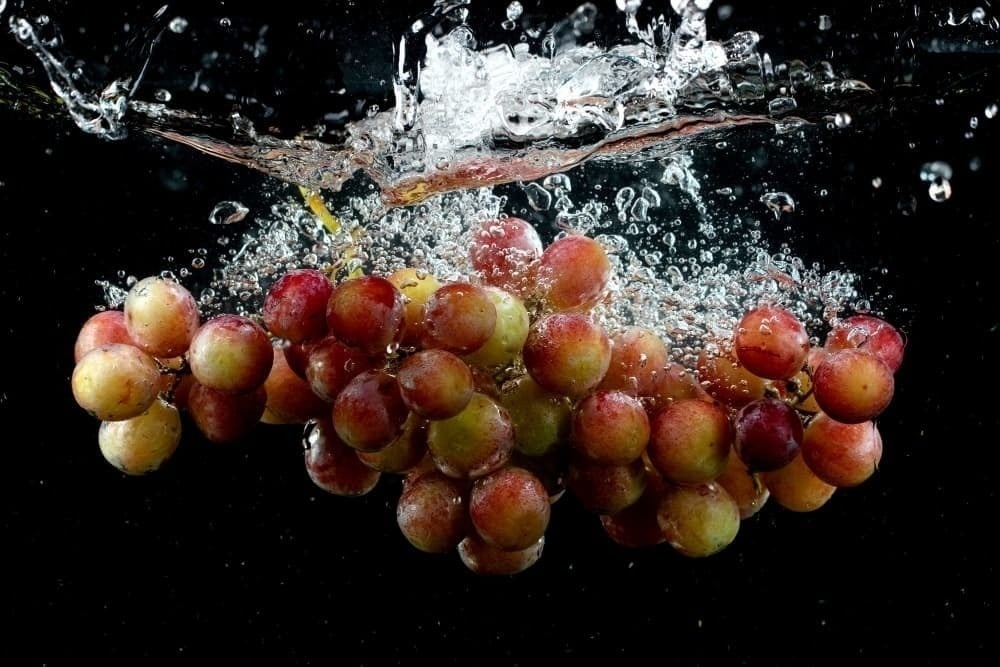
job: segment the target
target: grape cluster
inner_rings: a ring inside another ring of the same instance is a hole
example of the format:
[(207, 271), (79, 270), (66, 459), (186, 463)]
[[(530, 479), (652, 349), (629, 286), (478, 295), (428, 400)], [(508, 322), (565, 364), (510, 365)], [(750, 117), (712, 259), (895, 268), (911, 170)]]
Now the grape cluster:
[(530, 567), (541, 556), (553, 504), (567, 494), (596, 516), (611, 540), (630, 547), (667, 543), (687, 557), (708, 557), (734, 542), (742, 520), (754, 515), (769, 499), (792, 511), (812, 511), (823, 505), (838, 488), (860, 485), (876, 471), (883, 450), (876, 419), (890, 403), (905, 344), (899, 330), (881, 318), (864, 313), (833, 320), (822, 344), (811, 338), (800, 317), (779, 303), (759, 303), (746, 311), (728, 338), (704, 347), (692, 369), (675, 360), (665, 339), (642, 325), (608, 326), (598, 315), (599, 305), (611, 296), (612, 263), (600, 242), (580, 234), (563, 234), (544, 248), (537, 231), (525, 220), (503, 216), (474, 229), (468, 279), (443, 281), (422, 270), (407, 267), (385, 275), (353, 276), (337, 281), (318, 269), (290, 269), (271, 284), (258, 317), (222, 313), (203, 322), (193, 295), (176, 280), (147, 277), (130, 288), (121, 310), (100, 311), (84, 323), (76, 340), (72, 391), (79, 405), (100, 420), (98, 443), (105, 458), (124, 473), (139, 475), (158, 469), (180, 444), (184, 415), (211, 442), (234, 442), (261, 423), (303, 425), (305, 470), (314, 484), (333, 495), (356, 496), (372, 491), (384, 474), (402, 478), (396, 514), (399, 529), (412, 546), (427, 553), (458, 553), (466, 567), (481, 574), (512, 574)]

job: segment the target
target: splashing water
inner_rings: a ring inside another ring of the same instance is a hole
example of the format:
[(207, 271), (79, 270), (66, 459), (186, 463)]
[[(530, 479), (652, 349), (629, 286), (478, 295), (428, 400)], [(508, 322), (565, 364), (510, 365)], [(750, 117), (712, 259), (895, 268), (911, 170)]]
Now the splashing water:
[[(223, 118), (174, 107), (171, 91), (160, 86), (147, 100), (137, 94), (153, 53), (164, 33), (180, 39), (192, 32), (189, 20), (161, 8), (140, 40), (132, 68), (101, 85), (68, 68), (64, 42), (48, 16), (8, 16), (14, 38), (41, 61), (55, 95), (78, 128), (112, 141), (145, 132), (266, 173), (326, 198), (337, 227), (326, 225), (292, 197), (256, 214), (239, 242), (230, 244), (201, 292), (204, 309), (254, 313), (271, 280), (290, 267), (308, 265), (335, 271), (349, 269), (344, 257), (368, 271), (385, 272), (407, 265), (425, 269), (446, 280), (469, 275), (470, 228), (479, 221), (505, 214), (529, 218), (549, 240), (570, 231), (593, 235), (607, 247), (616, 268), (615, 293), (600, 313), (610, 327), (635, 322), (656, 330), (671, 342), (678, 356), (689, 360), (708, 341), (729, 336), (736, 317), (764, 297), (785, 302), (816, 330), (846, 309), (865, 307), (856, 274), (807, 264), (786, 244), (770, 248), (765, 225), (795, 212), (798, 196), (764, 187), (756, 210), (735, 212), (706, 199), (706, 192), (733, 202), (744, 184), (706, 187), (706, 154), (725, 149), (731, 132), (749, 132), (796, 152), (824, 124), (842, 130), (852, 125), (852, 116), (841, 108), (873, 92), (865, 82), (837, 75), (830, 63), (776, 62), (759, 50), (760, 34), (743, 30), (720, 42), (709, 37), (706, 16), (711, 0), (677, 0), (642, 25), (642, 0), (617, 0), (627, 39), (604, 48), (593, 37), (598, 9), (588, 2), (546, 28), (531, 24), (520, 2), (507, 4), (499, 21), (506, 35), (523, 29), (520, 39), (480, 43), (469, 22), (470, 0), (438, 0), (397, 39), (391, 85), (395, 105), (385, 110), (373, 109), (334, 132), (278, 136), (237, 110)], [(217, 225), (244, 221), (251, 210), (234, 199), (218, 203), (207, 217)], [(929, 167), (930, 197), (941, 202), (950, 192), (949, 179)], [(831, 31), (830, 16), (820, 16), (818, 30)]]

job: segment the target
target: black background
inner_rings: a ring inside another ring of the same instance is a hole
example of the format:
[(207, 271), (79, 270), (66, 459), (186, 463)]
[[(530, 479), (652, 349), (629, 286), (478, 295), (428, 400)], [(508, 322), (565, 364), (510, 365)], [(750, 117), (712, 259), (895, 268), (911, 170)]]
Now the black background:
[[(529, 664), (561, 659), (649, 659), (667, 664), (863, 664), (906, 655), (908, 664), (989, 664), (997, 658), (995, 553), (998, 337), (996, 191), (999, 173), (996, 122), (983, 116), (987, 104), (1000, 102), (993, 56), (919, 54), (918, 94), (899, 84), (898, 44), (935, 26), (894, 2), (839, 10), (832, 2), (782, 10), (735, 2), (729, 21), (712, 20), (710, 35), (752, 26), (766, 36), (762, 46), (814, 57), (828, 49), (815, 28), (819, 14), (830, 14), (841, 45), (831, 58), (890, 95), (860, 120), (875, 124), (830, 140), (832, 196), (796, 231), (814, 259), (872, 268), (910, 340), (893, 403), (879, 420), (886, 450), (879, 473), (859, 488), (839, 491), (822, 510), (803, 516), (769, 506), (743, 526), (734, 546), (707, 560), (687, 560), (665, 547), (630, 552), (613, 545), (571, 500), (556, 504), (543, 560), (516, 577), (476, 577), (454, 557), (419, 554), (400, 535), (394, 521), (395, 480), (385, 480), (369, 497), (350, 499), (327, 496), (307, 480), (296, 430), (262, 426), (249, 441), (221, 448), (188, 438), (164, 470), (139, 480), (122, 476), (102, 459), (96, 444), (97, 424), (75, 405), (68, 387), (76, 329), (102, 299), (94, 280), (152, 272), (214, 242), (206, 213), (220, 200), (266, 201), (285, 187), (262, 176), (138, 135), (113, 143), (83, 134), (62, 117), (44, 120), (0, 105), (4, 150), (0, 163), (0, 318), (4, 356), (0, 379), (3, 461), (0, 515), (5, 562), (0, 593), (0, 654), (7, 664), (74, 664), (83, 659), (193, 663), (210, 657), (281, 664)], [(302, 31), (302, 62), (289, 58), (267, 74), (274, 79), (316, 82), (323, 50)], [(954, 195), (944, 203), (931, 202), (918, 175), (921, 163), (943, 158), (955, 167)], [(291, 100), (274, 122), (292, 127), (323, 106), (323, 89), (302, 92), (289, 82)], [(366, 62), (368, 104), (388, 94), (373, 81), (384, 73), (379, 62)], [(347, 6), (344, 24), (352, 30), (372, 19), (373, 8)], [(397, 35), (405, 23), (395, 10), (379, 14), (381, 35)], [(4, 36), (0, 62), (33, 62)], [(331, 87), (343, 77), (335, 58), (326, 70)], [(71, 5), (53, 4), (69, 21), (76, 16)], [(115, 38), (94, 28), (90, 44)], [(981, 122), (971, 138), (964, 137), (974, 114)], [(219, 1), (211, 11), (234, 11)]]

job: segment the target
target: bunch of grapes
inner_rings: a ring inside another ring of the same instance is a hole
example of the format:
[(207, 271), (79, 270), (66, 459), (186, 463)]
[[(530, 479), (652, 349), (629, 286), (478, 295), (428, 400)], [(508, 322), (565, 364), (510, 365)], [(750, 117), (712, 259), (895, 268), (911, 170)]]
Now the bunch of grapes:
[(318, 269), (291, 269), (271, 284), (258, 317), (222, 313), (203, 322), (193, 295), (178, 281), (147, 277), (130, 288), (121, 310), (101, 311), (83, 324), (76, 343), (72, 390), (79, 405), (100, 420), (98, 439), (104, 458), (125, 473), (139, 475), (158, 469), (179, 447), (183, 424), (192, 424), (211, 442), (237, 442), (259, 423), (303, 425), (304, 467), (313, 483), (333, 495), (356, 496), (371, 492), (385, 474), (402, 478), (396, 516), (400, 532), (417, 550), (455, 554), (476, 574), (514, 574), (540, 559), (553, 504), (567, 494), (596, 516), (609, 538), (629, 548), (666, 543), (687, 557), (708, 557), (733, 543), (741, 524), (769, 501), (796, 512), (817, 510), (841, 487), (857, 486), (874, 474), (882, 455), (882, 441), (875, 419), (890, 403), (905, 343), (897, 328), (866, 313), (834, 320), (821, 344), (813, 343), (801, 319), (780, 303), (759, 303), (745, 312), (728, 339), (704, 346), (694, 369), (673, 360), (667, 341), (647, 327), (603, 324), (597, 308), (610, 294), (612, 264), (601, 243), (585, 235), (563, 234), (546, 247), (527, 221), (506, 217), (485, 222), (474, 231), (468, 280), (440, 281), (428, 272), (411, 268), (335, 281)]

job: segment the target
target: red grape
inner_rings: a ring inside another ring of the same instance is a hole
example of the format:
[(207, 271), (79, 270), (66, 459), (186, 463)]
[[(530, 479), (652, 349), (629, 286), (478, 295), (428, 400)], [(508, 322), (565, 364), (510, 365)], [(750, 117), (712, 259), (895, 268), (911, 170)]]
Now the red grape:
[(358, 496), (366, 494), (374, 489), (381, 477), (381, 473), (360, 461), (354, 449), (350, 447), (339, 438), (331, 420), (327, 417), (309, 423), (303, 437), (305, 465), (308, 476), (316, 486), (329, 493), (342, 496)]
[(789, 463), (798, 454), (803, 438), (803, 428), (801, 419), (795, 409), (779, 399), (763, 398), (748, 404), (741, 409), (734, 420), (735, 432), (734, 449), (751, 471), (758, 472), (778, 469)]
[(639, 400), (621, 391), (595, 391), (584, 398), (574, 407), (572, 424), (571, 439), (575, 449), (585, 457), (597, 463), (612, 465), (622, 465), (638, 459), (645, 450), (650, 436), (650, 423), (645, 409)]
[(294, 344), (321, 338), (327, 333), (327, 308), (334, 285), (324, 273), (316, 269), (296, 269), (287, 272), (271, 285), (265, 296), (262, 308), (263, 325), (273, 334)]
[(494, 332), (497, 322), (497, 311), (491, 298), (483, 287), (463, 282), (454, 282), (440, 286), (430, 297), (424, 305), (423, 334), (423, 346), (443, 349), (460, 355), (474, 352), (486, 343)]
[(683, 399), (674, 402), (654, 412), (650, 421), (651, 433), (647, 451), (651, 464), (667, 479), (676, 483), (699, 484), (713, 480), (719, 476), (725, 468), (733, 437), (733, 431), (728, 412), (720, 405), (698, 399)]
[(248, 317), (234, 314), (221, 314), (202, 324), (192, 340), (188, 355), (190, 370), (200, 384), (222, 391), (234, 393), (248, 392), (264, 383), (273, 365), (274, 349), (268, 336), (262, 327)]
[(470, 257), (473, 268), (479, 273), (485, 282), (519, 295), (526, 295), (529, 289), (529, 277), (531, 269), (542, 253), (543, 247), (540, 237), (534, 227), (525, 220), (513, 216), (484, 221), (473, 231)]
[(402, 293), (386, 278), (373, 275), (345, 280), (334, 287), (327, 306), (327, 323), (329, 332), (346, 345), (357, 348), (376, 356), (384, 356), (401, 340), (404, 331), (405, 317), (405, 301)]
[(417, 352), (406, 358), (398, 368), (397, 379), (402, 399), (409, 409), (426, 419), (442, 419), (454, 416), (464, 409), (469, 402), (475, 389), (472, 372), (466, 363), (459, 357), (445, 350), (437, 349), (425, 349)]
[(474, 483), (469, 498), (469, 515), (472, 524), (479, 536), (492, 545), (507, 551), (521, 550), (529, 547), (543, 537), (549, 522), (551, 510), (548, 491), (542, 482), (531, 472), (523, 468), (508, 465), (477, 479)]
[(869, 478), (876, 470), (882, 456), (882, 440), (876, 425), (870, 421), (852, 424), (841, 423), (822, 413), (815, 416), (806, 427), (802, 447), (802, 455), (805, 463), (821, 480), (838, 487), (857, 486)]
[(537, 267), (537, 289), (543, 302), (552, 310), (587, 310), (597, 304), (606, 294), (611, 274), (611, 263), (602, 245), (594, 239), (580, 234), (569, 234), (554, 241), (543, 251)]
[(883, 319), (870, 315), (860, 314), (838, 320), (827, 334), (825, 347), (831, 351), (848, 348), (861, 348), (870, 352), (883, 361), (894, 374), (901, 365), (904, 355), (905, 341), (898, 329)]
[(348, 445), (360, 451), (375, 451), (389, 444), (399, 435), (409, 412), (403, 400), (395, 377), (381, 370), (369, 370), (361, 373), (354, 377), (336, 397), (332, 411), (333, 423), (339, 437)]
[(524, 346), (523, 355), (525, 367), (538, 384), (548, 390), (575, 398), (581, 397), (597, 386), (606, 373), (611, 361), (611, 342), (603, 328), (586, 314), (571, 312), (559, 312), (542, 317), (532, 326)]

